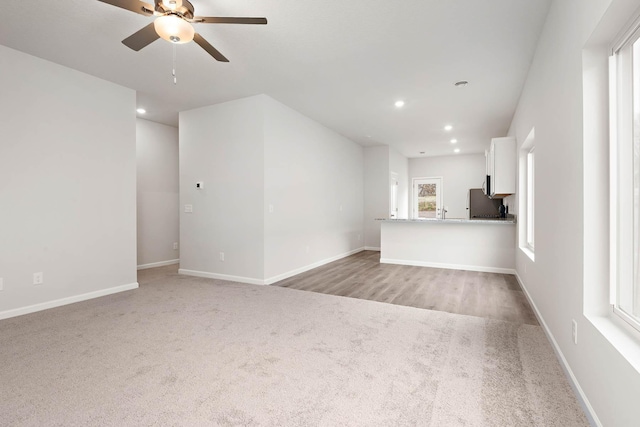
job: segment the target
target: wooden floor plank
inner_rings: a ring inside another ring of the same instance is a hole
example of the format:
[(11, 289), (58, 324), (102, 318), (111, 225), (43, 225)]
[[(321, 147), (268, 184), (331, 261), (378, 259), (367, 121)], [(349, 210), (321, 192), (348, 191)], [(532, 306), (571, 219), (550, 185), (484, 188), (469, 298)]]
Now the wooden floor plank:
[(502, 274), (386, 264), (380, 264), (380, 253), (375, 251), (364, 251), (281, 281), (273, 285), (301, 290), (362, 299), (501, 320), (512, 322), (538, 325), (537, 320), (515, 276)]

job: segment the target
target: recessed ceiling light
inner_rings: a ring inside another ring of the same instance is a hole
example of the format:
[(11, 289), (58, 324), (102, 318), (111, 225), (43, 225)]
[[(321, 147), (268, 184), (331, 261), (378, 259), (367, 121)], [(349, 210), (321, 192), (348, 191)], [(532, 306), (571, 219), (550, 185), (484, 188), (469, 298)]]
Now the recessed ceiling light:
[(467, 81), (462, 80), (455, 83), (453, 84), (457, 87), (464, 87), (468, 85), (470, 83)]
[(399, 108), (403, 107), (405, 104), (405, 102), (401, 100), (397, 101), (396, 100), (395, 105), (398, 109)]
[(456, 148), (455, 150), (454, 148), (454, 153), (459, 153), (460, 151), (460, 149)]
[(145, 114), (146, 112), (147, 111), (143, 108), (139, 108), (135, 111), (137, 111), (137, 113), (141, 114)]
[(451, 125), (446, 125), (445, 127), (444, 125), (444, 130), (447, 131), (451, 131), (453, 128), (453, 126)]
[(458, 140), (454, 138), (455, 139), (451, 139), (450, 142), (450, 143), (455, 144), (459, 141)]

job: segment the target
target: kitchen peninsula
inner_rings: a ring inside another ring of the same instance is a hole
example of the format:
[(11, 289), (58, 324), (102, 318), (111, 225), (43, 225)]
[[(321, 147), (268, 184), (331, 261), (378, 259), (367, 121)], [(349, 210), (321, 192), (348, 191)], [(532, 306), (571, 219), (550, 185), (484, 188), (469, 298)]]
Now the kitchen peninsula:
[(381, 219), (381, 263), (408, 265), (513, 274), (515, 270), (515, 249), (516, 235), (515, 218), (511, 217), (504, 219), (464, 219), (460, 218), (442, 219)]

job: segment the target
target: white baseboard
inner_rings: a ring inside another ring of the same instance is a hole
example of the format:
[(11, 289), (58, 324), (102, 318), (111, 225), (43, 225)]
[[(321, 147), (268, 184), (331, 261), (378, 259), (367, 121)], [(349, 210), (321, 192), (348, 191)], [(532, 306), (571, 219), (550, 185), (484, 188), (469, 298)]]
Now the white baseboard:
[(146, 269), (170, 265), (179, 264), (180, 260), (178, 259), (173, 259), (175, 260), (170, 260), (164, 261), (145, 264), (139, 265), (137, 266), (137, 270), (141, 270)]
[(260, 279), (238, 276), (215, 273), (192, 270), (184, 269), (179, 269), (178, 272), (180, 274), (198, 277), (216, 279), (237, 282), (258, 285), (265, 285), (264, 280)]
[(361, 247), (329, 258), (298, 268), (285, 273), (280, 274), (264, 280), (264, 284), (269, 285), (277, 282), (313, 269), (329, 263), (352, 255), (361, 252), (366, 249)]
[(177, 273), (181, 274), (199, 277), (217, 279), (257, 285), (269, 285), (279, 281), (310, 270), (326, 264), (354, 254), (363, 251), (363, 248), (358, 248), (345, 253), (322, 260), (308, 265), (264, 280), (260, 279), (214, 273), (183, 269), (179, 269)]
[(554, 351), (569, 382), (577, 397), (579, 402), (585, 413), (591, 426), (602, 427), (602, 424), (572, 371), (558, 344), (543, 318), (521, 278), (516, 271), (515, 275), (522, 289), (524, 294), (532, 308), (537, 319), (551, 344)]
[(374, 247), (366, 246), (365, 245), (364, 250), (373, 251), (381, 251), (381, 248), (379, 247)]
[(473, 271), (484, 272), (507, 274), (516, 274), (515, 269), (495, 267), (479, 266), (468, 265), (452, 264), (438, 263), (419, 261), (407, 260), (393, 259), (381, 258), (380, 263), (403, 265), (437, 268)]
[(0, 320), (36, 312), (48, 309), (66, 305), (87, 300), (138, 288), (139, 286), (137, 282), (129, 284), (123, 285), (78, 295), (41, 303), (15, 309), (0, 312)]

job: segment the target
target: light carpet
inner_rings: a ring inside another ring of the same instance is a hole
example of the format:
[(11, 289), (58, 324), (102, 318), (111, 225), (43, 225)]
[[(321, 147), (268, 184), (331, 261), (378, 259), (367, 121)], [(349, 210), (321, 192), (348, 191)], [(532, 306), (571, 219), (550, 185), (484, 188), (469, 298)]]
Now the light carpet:
[(0, 321), (0, 426), (45, 425), (133, 425), (396, 426), (582, 426), (589, 425), (540, 327), (274, 287), (247, 285), (215, 280), (174, 275), (156, 277), (139, 289), (29, 315)]

